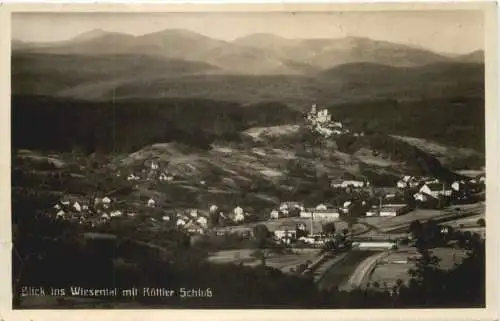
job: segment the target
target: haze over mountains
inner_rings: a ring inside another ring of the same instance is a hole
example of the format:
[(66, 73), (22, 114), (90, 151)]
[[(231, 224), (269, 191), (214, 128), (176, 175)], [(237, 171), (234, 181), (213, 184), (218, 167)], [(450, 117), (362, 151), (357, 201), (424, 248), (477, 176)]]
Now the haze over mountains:
[(278, 101), (299, 105), (312, 99), (318, 102), (349, 101), (353, 99), (380, 98), (410, 99), (424, 97), (437, 98), (452, 94), (481, 96), (484, 86), (484, 53), (479, 51), (459, 56), (451, 56), (405, 45), (359, 37), (350, 37), (338, 39), (289, 39), (270, 34), (254, 34), (227, 41), (210, 38), (184, 29), (170, 29), (139, 36), (96, 29), (79, 35), (70, 40), (51, 43), (27, 43), (19, 41), (12, 41), (12, 90), (14, 94), (30, 94), (100, 100), (135, 98), (195, 97), (243, 102)]
[[(231, 42), (210, 38), (187, 30), (177, 29), (170, 29), (139, 36), (96, 29), (77, 36), (67, 41), (43, 44), (30, 44), (15, 42), (13, 47), (42, 53), (90, 55), (113, 54), (132, 54), (160, 56), (166, 58), (199, 61), (215, 65), (229, 72), (256, 74), (291, 73), (303, 73), (303, 67), (320, 69), (329, 68), (342, 64), (357, 62), (368, 62), (388, 64), (394, 66), (414, 66), (449, 61), (449, 56), (435, 53), (422, 49), (399, 44), (359, 37), (349, 37), (338, 39), (289, 39), (270, 34), (254, 34), (238, 38)], [(466, 54), (465, 59), (470, 62), (478, 62), (470, 61), (471, 57)]]

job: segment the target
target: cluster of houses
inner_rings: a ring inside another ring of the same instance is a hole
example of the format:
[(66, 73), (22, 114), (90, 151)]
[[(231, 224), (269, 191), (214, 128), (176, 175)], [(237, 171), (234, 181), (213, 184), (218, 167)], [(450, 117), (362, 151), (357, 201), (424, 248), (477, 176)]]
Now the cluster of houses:
[(55, 217), (58, 219), (62, 219), (76, 221), (81, 224), (85, 224), (94, 227), (112, 219), (117, 217), (128, 216), (132, 217), (137, 214), (133, 211), (125, 211), (114, 203), (112, 199), (106, 196), (102, 198), (97, 197), (92, 200), (71, 199), (69, 198), (59, 201), (52, 207), (55, 209)]
[(450, 184), (443, 182), (438, 179), (429, 177), (418, 177), (406, 175), (401, 178), (396, 184), (396, 187), (401, 190), (414, 190), (418, 191), (412, 195), (416, 202), (426, 202), (443, 198), (451, 198), (454, 194), (458, 199), (462, 199), (466, 197), (467, 193), (475, 193), (479, 192), (478, 186), (485, 184), (485, 176), (483, 175), (467, 180), (463, 180), (455, 181)]
[(297, 242), (301, 242), (306, 245), (314, 247), (322, 247), (328, 242), (333, 242), (338, 249), (343, 248), (346, 244), (346, 236), (339, 232), (330, 234), (326, 233), (313, 233), (313, 231), (308, 231), (306, 225), (303, 223), (294, 223), (291, 222), (283, 224), (276, 229), (273, 236), (275, 242), (281, 244), (289, 245)]
[[(324, 222), (335, 221), (339, 219), (341, 215), (351, 213), (354, 207), (358, 205), (362, 208), (367, 208), (367, 202), (363, 200), (361, 201), (346, 201), (340, 206), (334, 206), (327, 204), (318, 204), (317, 206), (307, 208), (302, 204), (298, 202), (285, 202), (280, 205), (279, 209), (275, 209), (271, 211), (270, 216), (271, 219), (277, 219), (287, 217), (298, 217), (306, 219), (312, 219)], [(374, 206), (363, 212), (367, 216), (395, 216), (407, 213), (410, 209), (407, 204), (397, 203), (389, 203), (387, 204)]]
[(335, 179), (330, 182), (330, 186), (331, 188), (350, 189), (359, 189), (371, 186), (369, 182), (365, 180), (349, 180)]
[[(176, 222), (176, 226), (185, 228), (188, 232), (198, 234), (204, 234), (209, 226), (209, 223), (214, 224), (213, 220), (215, 218), (217, 225), (222, 226), (236, 224), (240, 224), (245, 221), (249, 214), (244, 211), (242, 207), (238, 206), (228, 213), (221, 212), (217, 205), (210, 205), (208, 212), (206, 214), (194, 209), (189, 210), (189, 215), (177, 214)], [(213, 219), (209, 219), (210, 216)]]
[[(97, 197), (92, 201), (73, 198), (66, 198), (54, 204), (55, 218), (74, 221), (80, 224), (85, 224), (91, 227), (95, 227), (117, 218), (133, 218), (138, 216), (138, 211), (130, 209), (125, 210), (123, 206), (106, 195), (102, 198)], [(249, 214), (244, 211), (242, 207), (238, 206), (228, 213), (221, 212), (216, 205), (210, 205), (208, 211), (202, 211), (194, 208), (190, 209), (180, 210), (174, 215), (165, 213), (160, 215), (153, 215), (148, 218), (151, 222), (168, 222), (193, 234), (204, 234), (209, 227), (210, 217), (218, 217), (218, 223), (223, 226), (228, 225), (241, 224), (248, 218)], [(154, 198), (146, 199), (141, 207), (153, 209), (158, 208), (158, 201)]]
[[(166, 170), (162, 168), (159, 163), (153, 160), (148, 160), (144, 162), (144, 166), (135, 173), (131, 173), (126, 177), (127, 181), (131, 182), (144, 181), (153, 181), (170, 182), (175, 180), (175, 176)], [(120, 173), (117, 173), (117, 176), (120, 176)]]

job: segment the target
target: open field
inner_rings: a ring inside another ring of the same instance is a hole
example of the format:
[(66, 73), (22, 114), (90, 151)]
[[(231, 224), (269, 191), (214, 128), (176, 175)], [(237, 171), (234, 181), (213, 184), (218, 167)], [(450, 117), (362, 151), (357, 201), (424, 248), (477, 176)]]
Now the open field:
[(210, 254), (208, 261), (215, 263), (234, 263), (236, 264), (243, 261), (257, 260), (250, 255), (256, 250), (250, 249), (239, 249), (235, 250), (227, 250), (215, 252)]
[[(304, 264), (308, 261), (314, 261), (321, 250), (315, 249), (295, 249), (291, 254), (272, 254), (266, 258), (266, 265), (280, 270), (283, 272), (288, 273), (299, 265)], [(253, 249), (243, 249), (239, 250), (228, 250), (211, 253), (208, 259), (210, 262), (217, 263), (228, 263), (239, 264), (241, 263), (245, 265), (252, 266), (258, 265), (262, 262), (258, 258), (252, 257), (252, 253), (256, 251)]]
[[(390, 289), (397, 284), (397, 280), (401, 280), (404, 284), (408, 284), (410, 277), (407, 272), (416, 265), (413, 262), (407, 259), (411, 257), (416, 258), (420, 256), (416, 249), (409, 248), (407, 249), (402, 249), (396, 252), (391, 253), (384, 258), (380, 263), (375, 266), (365, 279), (362, 284), (363, 287), (371, 286), (372, 288), (375, 282), (379, 283), (380, 289)], [(439, 258), (439, 268), (446, 270), (453, 268), (454, 264), (459, 264), (466, 256), (466, 250), (447, 248), (436, 248), (431, 250), (431, 253)]]
[(464, 228), (473, 227), (478, 227), (477, 222), (477, 220), (482, 219), (480, 218), (485, 219), (485, 214), (484, 212), (479, 214), (468, 217), (462, 218), (455, 220), (451, 220), (446, 222), (446, 224), (451, 226), (454, 228), (459, 228), (463, 223), (464, 227)]
[[(406, 214), (394, 217), (365, 217), (358, 220), (367, 223), (377, 228), (381, 232), (388, 233), (399, 232), (408, 226), (412, 221), (417, 220), (425, 221), (431, 219), (441, 222), (447, 222), (457, 218), (462, 218), (465, 216), (471, 216), (484, 215), (485, 208), (483, 204), (469, 204), (467, 205), (453, 206), (444, 210), (418, 209)], [(460, 207), (459, 211), (455, 210)]]

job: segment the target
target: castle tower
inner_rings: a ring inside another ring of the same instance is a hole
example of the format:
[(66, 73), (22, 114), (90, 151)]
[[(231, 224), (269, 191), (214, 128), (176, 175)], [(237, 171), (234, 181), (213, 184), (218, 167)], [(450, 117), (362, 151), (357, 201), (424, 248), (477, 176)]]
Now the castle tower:
[(310, 112), (312, 114), (316, 114), (317, 112), (317, 105), (315, 104), (313, 104)]

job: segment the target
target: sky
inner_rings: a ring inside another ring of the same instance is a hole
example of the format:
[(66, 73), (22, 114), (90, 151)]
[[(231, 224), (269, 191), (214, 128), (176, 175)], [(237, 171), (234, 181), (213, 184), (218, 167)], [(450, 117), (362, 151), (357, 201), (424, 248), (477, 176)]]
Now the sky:
[(139, 35), (166, 29), (186, 29), (210, 37), (229, 41), (239, 37), (255, 33), (269, 33), (288, 38), (340, 38), (348, 36), (357, 36), (406, 44), (428, 49), (436, 52), (461, 54), (484, 49), (483, 15), (481, 11), (460, 10), (452, 11), (426, 11), (347, 12), (287, 13), (282, 12), (268, 13), (104, 13), (15, 13), (12, 17), (12, 37), (17, 40), (43, 42), (66, 40), (93, 29), (100, 29)]

